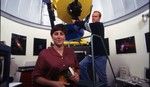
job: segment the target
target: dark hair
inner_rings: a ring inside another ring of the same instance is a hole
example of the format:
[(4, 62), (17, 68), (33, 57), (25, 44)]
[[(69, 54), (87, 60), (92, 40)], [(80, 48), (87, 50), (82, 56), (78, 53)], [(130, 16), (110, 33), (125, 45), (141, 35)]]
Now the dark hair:
[(63, 32), (65, 34), (66, 34), (66, 30), (63, 24), (56, 24), (58, 25), (54, 25), (54, 26), (51, 30), (51, 34), (50, 32), (51, 36), (52, 36), (52, 35), (55, 31), (59, 31), (59, 30)]

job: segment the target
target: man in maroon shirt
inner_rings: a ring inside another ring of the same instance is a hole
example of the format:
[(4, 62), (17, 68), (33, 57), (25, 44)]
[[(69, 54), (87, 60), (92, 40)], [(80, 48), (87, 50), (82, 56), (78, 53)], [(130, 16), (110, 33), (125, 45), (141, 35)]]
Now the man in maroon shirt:
[[(35, 68), (32, 74), (33, 78), (33, 81), (36, 86), (34, 87), (77, 87), (77, 83), (79, 80), (79, 65), (76, 57), (74, 53), (73, 49), (69, 48), (64, 46), (65, 36), (66, 32), (64, 28), (64, 25), (60, 24), (56, 25), (55, 25), (51, 31), (51, 35), (54, 45), (52, 47), (48, 47), (48, 48), (41, 51), (39, 55), (36, 63)], [(71, 70), (70, 72), (70, 66), (73, 71)]]

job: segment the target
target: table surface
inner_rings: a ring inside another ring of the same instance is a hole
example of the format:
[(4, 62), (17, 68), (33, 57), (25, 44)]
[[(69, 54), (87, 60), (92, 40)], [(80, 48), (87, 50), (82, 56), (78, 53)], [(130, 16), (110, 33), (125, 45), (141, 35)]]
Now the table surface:
[(149, 87), (149, 86), (148, 82), (147, 82), (142, 79), (138, 79), (138, 81), (135, 81), (130, 78), (126, 79), (121, 78), (117, 77), (116, 79), (117, 81), (121, 81), (132, 85), (134, 86), (137, 85), (143, 87)]

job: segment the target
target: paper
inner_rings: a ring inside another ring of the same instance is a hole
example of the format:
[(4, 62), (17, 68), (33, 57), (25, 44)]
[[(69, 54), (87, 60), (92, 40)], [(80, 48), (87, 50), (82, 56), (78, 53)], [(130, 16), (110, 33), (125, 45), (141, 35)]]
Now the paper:
[(76, 75), (74, 73), (74, 71), (70, 66), (69, 69), (72, 75)]

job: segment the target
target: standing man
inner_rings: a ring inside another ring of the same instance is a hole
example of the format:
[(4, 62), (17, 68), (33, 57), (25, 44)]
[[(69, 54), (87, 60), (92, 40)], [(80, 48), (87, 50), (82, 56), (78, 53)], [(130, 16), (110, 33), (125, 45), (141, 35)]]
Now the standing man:
[[(106, 67), (107, 59), (107, 58), (104, 47), (103, 46), (101, 39), (99, 37), (93, 36), (93, 48), (94, 54), (95, 64), (94, 68), (95, 66), (95, 70), (98, 75), (99, 81), (104, 83), (105, 85), (104, 87), (108, 86), (107, 85)], [(92, 23), (90, 23), (90, 28), (91, 34), (95, 34), (96, 35), (101, 36), (101, 37), (104, 41), (104, 28), (103, 23), (100, 22), (101, 17), (101, 13), (98, 11), (94, 11), (92, 15)], [(93, 56), (89, 55), (87, 56), (79, 63), (80, 67), (80, 76), (81, 80), (90, 80), (90, 78), (87, 71), (88, 69), (88, 67), (91, 63), (92, 65), (92, 57)]]

